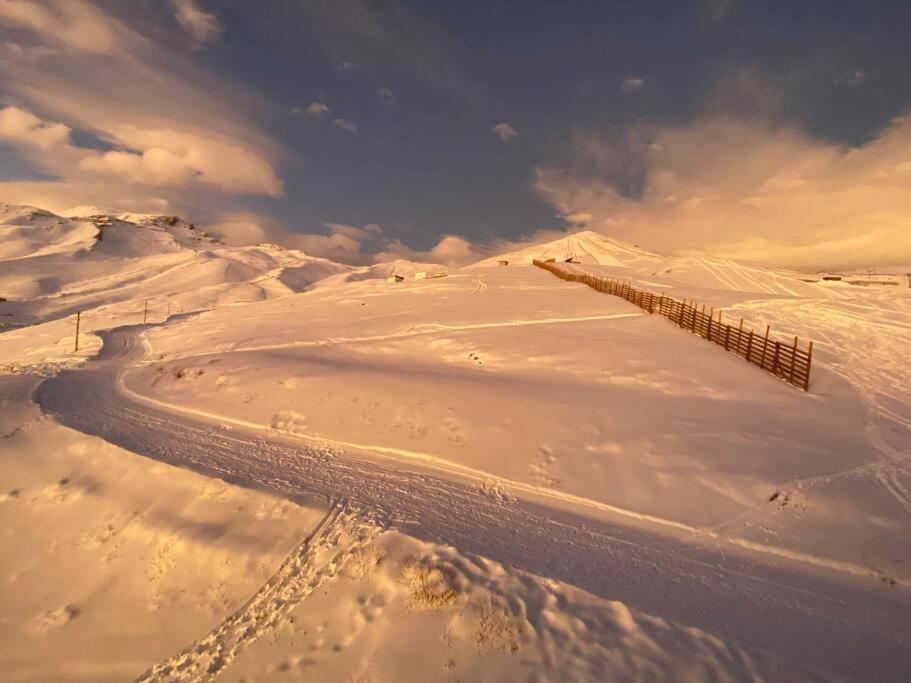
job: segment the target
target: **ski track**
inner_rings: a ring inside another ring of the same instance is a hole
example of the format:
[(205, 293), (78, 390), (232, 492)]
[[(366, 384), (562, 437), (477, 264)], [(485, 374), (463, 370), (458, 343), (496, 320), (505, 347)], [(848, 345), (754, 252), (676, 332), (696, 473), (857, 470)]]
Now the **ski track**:
[(645, 316), (647, 313), (634, 312), (560, 318), (547, 318), (499, 322), (452, 325), (433, 323), (413, 326), (403, 332), (355, 337), (332, 337), (314, 340), (305, 340), (263, 345), (246, 346), (241, 342), (233, 344), (227, 349), (215, 351), (209, 354), (189, 354), (185, 356), (171, 356), (170, 361), (187, 357), (201, 358), (211, 355), (218, 355), (228, 352), (249, 352), (278, 350), (282, 349), (324, 347), (339, 345), (383, 341), (391, 341), (440, 333), (471, 330), (546, 325), (554, 325), (620, 319)]
[(207, 634), (176, 655), (149, 669), (137, 678), (137, 683), (156, 683), (207, 682), (213, 680), (234, 662), (241, 652), (259, 638), (266, 636), (280, 626), (291, 611), (325, 582), (337, 575), (354, 552), (370, 543), (379, 533), (379, 527), (364, 521), (346, 503), (335, 503), (311, 535), (289, 553), (272, 577), (237, 611)]
[[(743, 645), (792, 659), (819, 671), (856, 680), (906, 681), (911, 679), (909, 609), (911, 605), (905, 587), (886, 588), (865, 580), (757, 552), (746, 542), (739, 551), (727, 542), (633, 520), (540, 499), (505, 498), (494, 489), (414, 463), (382, 461), (353, 449), (311, 444), (280, 434), (238, 427), (227, 429), (119, 396), (115, 386), (124, 367), (146, 355), (137, 338), (144, 325), (103, 333), (104, 344), (97, 360), (78, 370), (65, 372), (43, 383), (35, 393), (36, 401), (63, 424), (144, 455), (242, 485), (265, 488), (294, 500), (313, 495), (348, 501), (380, 522), (422, 540), (453, 545), (459, 550), (565, 582), (605, 598), (622, 601), (644, 611), (717, 634)], [(248, 618), (263, 624), (271, 623), (263, 611), (227, 622), (201, 641), (214, 647), (179, 661), (198, 668), (243, 646), (233, 626)]]
[[(911, 416), (898, 413), (892, 405), (911, 405), (911, 371), (907, 359), (911, 358), (911, 326), (900, 322), (903, 311), (889, 311), (896, 318), (886, 318), (884, 310), (876, 309), (881, 315), (874, 319), (854, 312), (856, 308), (869, 309), (874, 307), (849, 301), (834, 303), (804, 300), (752, 301), (737, 305), (735, 309), (746, 314), (755, 313), (766, 319), (787, 320), (793, 334), (820, 338), (819, 319), (825, 318), (828, 332), (821, 346), (837, 347), (838, 356), (818, 352), (813, 363), (838, 375), (854, 387), (866, 407), (866, 433), (880, 459), (866, 467), (839, 474), (872, 472), (877, 483), (882, 486), (907, 515), (911, 518)], [(795, 485), (814, 482), (819, 477), (805, 480), (795, 480), (788, 485)], [(878, 328), (878, 333), (871, 333), (870, 326)], [(886, 342), (872, 342), (882, 339)]]

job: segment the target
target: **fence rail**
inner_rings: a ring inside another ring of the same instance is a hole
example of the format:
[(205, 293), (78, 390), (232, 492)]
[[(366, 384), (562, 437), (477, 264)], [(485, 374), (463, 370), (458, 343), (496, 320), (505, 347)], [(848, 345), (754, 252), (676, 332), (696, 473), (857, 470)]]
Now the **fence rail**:
[(653, 314), (659, 314), (667, 318), (680, 327), (722, 347), (799, 388), (808, 392), (814, 343), (810, 341), (806, 349), (800, 347), (798, 336), (791, 342), (771, 338), (769, 326), (762, 335), (752, 329), (745, 329), (743, 320), (736, 326), (722, 322), (721, 312), (715, 317), (713, 308), (706, 312), (705, 305), (700, 306), (694, 302), (683, 301), (632, 287), (629, 283), (588, 273), (567, 272), (554, 262), (534, 260), (534, 265), (550, 272), (564, 280), (582, 283), (598, 291), (620, 297)]

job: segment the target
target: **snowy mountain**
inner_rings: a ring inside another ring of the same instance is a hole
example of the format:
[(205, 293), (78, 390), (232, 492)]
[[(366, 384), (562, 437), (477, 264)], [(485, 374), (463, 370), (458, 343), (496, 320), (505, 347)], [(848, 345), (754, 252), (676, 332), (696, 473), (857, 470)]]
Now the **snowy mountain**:
[(660, 255), (592, 231), (581, 231), (550, 242), (529, 246), (486, 259), (478, 263), (479, 268), (494, 265), (501, 260), (507, 260), (512, 264), (529, 264), (535, 259), (553, 259), (561, 263), (570, 261), (586, 266), (594, 266), (596, 270), (618, 278), (637, 280), (640, 284), (681, 289), (692, 288), (785, 295), (810, 294), (814, 291), (805, 286), (808, 280), (819, 280), (814, 277), (788, 270), (759, 266), (711, 256), (681, 257)]
[[(451, 672), (465, 680), (560, 680), (603, 678), (678, 680), (685, 670), (696, 680), (862, 680), (874, 665), (896, 681), (906, 654), (911, 524), (911, 298), (906, 287), (859, 287), (708, 257), (668, 258), (588, 231), (510, 252), (429, 280), (414, 277), (437, 266), (402, 261), (355, 268), (273, 245), (226, 248), (176, 217), (109, 213), (93, 206), (58, 215), (27, 207), (3, 207), (0, 246), (0, 321), (32, 324), (0, 334), (0, 444), (5, 490), (0, 489), (0, 514), (17, 533), (0, 537), (0, 570), (14, 581), (15, 615), (3, 627), (14, 652), (44, 652), (51, 638), (94, 638), (94, 656), (128, 678), (194, 680), (230, 667), (231, 676), (267, 680), (304, 667), (315, 680), (355, 679), (366, 670), (392, 681), (405, 658), (423, 681)], [(657, 316), (528, 264), (537, 257), (706, 304), (754, 327), (817, 342), (808, 394)], [(137, 629), (112, 632), (107, 615), (134, 622), (137, 604), (144, 607)], [(148, 630), (163, 633), (161, 648), (148, 648)], [(110, 643), (136, 651), (125, 664)], [(59, 680), (67, 658), (44, 679)]]
[(300, 292), (329, 277), (353, 280), (383, 278), (396, 269), (410, 275), (429, 266), (407, 262), (362, 268), (342, 264), (271, 244), (231, 248), (177, 216), (112, 212), (101, 207), (81, 206), (56, 214), (36, 208), (1, 205), (0, 212), (0, 296), (5, 297), (3, 324), (30, 324), (112, 304), (151, 305), (173, 310), (199, 310), (226, 303), (256, 301)]

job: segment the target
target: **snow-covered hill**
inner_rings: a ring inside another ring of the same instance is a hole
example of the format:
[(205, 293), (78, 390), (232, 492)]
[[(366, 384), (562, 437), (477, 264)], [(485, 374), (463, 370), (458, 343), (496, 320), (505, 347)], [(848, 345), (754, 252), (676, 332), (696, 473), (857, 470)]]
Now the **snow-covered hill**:
[(808, 281), (819, 280), (814, 276), (786, 270), (764, 267), (711, 256), (681, 257), (659, 255), (592, 231), (581, 231), (547, 243), (533, 245), (486, 259), (478, 263), (477, 267), (496, 265), (499, 260), (507, 260), (512, 264), (529, 264), (535, 259), (547, 260), (552, 258), (561, 263), (569, 261), (597, 269), (614, 277), (635, 280), (644, 286), (674, 288), (684, 291), (692, 288), (790, 296), (811, 294), (816, 290), (807, 287)]
[(4, 205), (0, 209), (0, 296), (4, 298), (0, 323), (6, 327), (27, 325), (103, 308), (108, 322), (120, 313), (150, 307), (155, 313), (199, 310), (228, 303), (258, 301), (303, 291), (332, 276), (337, 281), (383, 278), (397, 271), (410, 275), (429, 266), (405, 261), (360, 269), (271, 244), (230, 248), (178, 216), (111, 212), (101, 207), (80, 206), (57, 215), (40, 209)]
[[(169, 550), (116, 545), (128, 527), (146, 539), (146, 524), (130, 522), (134, 501), (95, 505), (118, 488), (83, 462), (99, 438), (149, 457), (295, 500), (345, 500), (366, 514), (348, 519), (358, 529), (377, 521), (394, 529), (380, 541), (359, 540), (350, 551), (355, 574), (339, 578), (336, 549), (296, 547), (275, 574), (260, 572), (261, 588), (234, 619), (226, 608), (166, 652), (143, 651), (140, 636), (119, 635), (140, 653), (124, 671), (200, 671), (211, 663), (258, 679), (305, 667), (317, 679), (352, 678), (380, 666), (378, 676), (397, 681), (396, 633), (427, 656), (414, 669), (473, 679), (495, 670), (499, 680), (673, 676), (684, 669), (696, 680), (800, 679), (806, 669), (822, 670), (821, 680), (896, 676), (910, 643), (902, 625), (911, 601), (907, 549), (911, 530), (911, 290), (859, 287), (714, 258), (667, 258), (587, 231), (505, 254), (431, 280), (413, 277), (439, 268), (405, 261), (355, 268), (272, 245), (226, 248), (172, 217), (106, 213), (94, 206), (63, 217), (25, 207), (6, 207), (2, 212), (8, 254), (0, 262), (0, 311), (35, 324), (0, 335), (0, 383), (56, 374), (34, 394), (37, 378), (6, 406), (27, 416), (29, 395), (68, 429), (33, 417), (10, 424), (0, 447), (13, 452), (17, 480), (0, 499), (16, 530), (33, 519), (15, 505), (32, 500), (41, 519), (59, 520), (51, 506), (70, 499), (85, 529), (66, 526), (65, 544), (111, 543), (111, 552), (90, 554), (108, 563), (125, 551), (130, 563), (102, 570), (106, 586), (133, 577), (112, 610), (143, 597), (136, 576), (164, 586)], [(710, 305), (725, 316), (817, 342), (809, 394), (626, 302), (559, 279), (529, 264), (536, 256)], [(0, 536), (19, 590), (66, 582), (72, 592), (34, 600), (37, 622), (9, 621), (14, 643), (33, 643), (21, 624), (55, 622), (85, 610), (84, 624), (102, 629), (105, 590), (94, 587), (81, 560), (58, 554), (40, 576), (24, 572), (31, 560)], [(161, 475), (162, 509), (142, 513), (168, 531), (163, 542), (195, 548), (221, 528), (249, 528), (228, 516), (213, 524), (194, 521)], [(53, 468), (79, 473), (81, 499), (40, 476), (42, 445), (68, 442), (75, 451)], [(491, 628), (500, 629), (493, 660), (484, 659)], [(74, 352), (76, 310), (83, 311), (80, 351)], [(423, 616), (414, 610), (415, 593), (434, 604)], [(221, 579), (237, 600), (236, 568)], [(103, 509), (118, 511), (116, 521), (89, 521)], [(259, 502), (251, 513), (268, 515), (273, 503)], [(137, 478), (156, 474), (137, 465)], [(331, 532), (343, 540), (348, 523)]]

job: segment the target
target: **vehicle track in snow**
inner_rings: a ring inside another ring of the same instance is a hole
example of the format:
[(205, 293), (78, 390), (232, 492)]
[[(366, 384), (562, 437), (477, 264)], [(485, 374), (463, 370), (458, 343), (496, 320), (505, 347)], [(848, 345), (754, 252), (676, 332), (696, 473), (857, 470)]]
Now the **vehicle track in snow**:
[(558, 501), (506, 496), (466, 477), (350, 449), (304, 442), (289, 436), (236, 426), (226, 431), (216, 423), (132, 400), (117, 391), (118, 378), (125, 368), (145, 357), (137, 337), (143, 326), (134, 326), (103, 333), (104, 345), (96, 361), (43, 382), (34, 398), (63, 424), (149, 457), (242, 485), (268, 489), (296, 501), (316, 494), (334, 500), (346, 500), (387, 525), (420, 539), (455, 546), (463, 553), (474, 554), (577, 586), (594, 594), (731, 639), (743, 646), (768, 652), (833, 675), (859, 680), (907, 680), (911, 673), (907, 652), (911, 642), (911, 604), (906, 587), (890, 587), (763, 554), (641, 521), (587, 511)]

